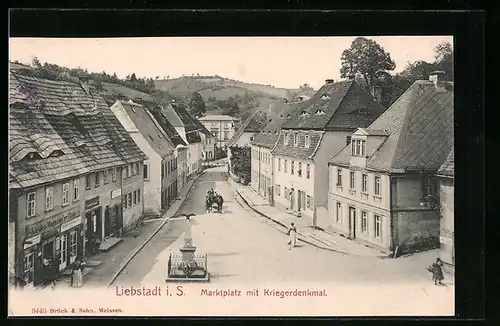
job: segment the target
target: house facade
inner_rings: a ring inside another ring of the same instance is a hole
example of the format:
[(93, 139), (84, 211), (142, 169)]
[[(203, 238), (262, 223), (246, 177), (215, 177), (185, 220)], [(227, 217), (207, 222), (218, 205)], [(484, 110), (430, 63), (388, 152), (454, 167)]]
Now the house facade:
[(431, 248), (439, 247), (439, 201), (437, 197), (437, 187), (436, 172), (444, 161), (453, 144), (453, 84), (440, 82), (433, 74), (430, 81), (417, 81), (385, 112), (367, 128), (361, 128), (352, 134), (351, 144), (334, 157), (329, 164), (329, 220), (328, 227), (357, 241), (377, 248), (384, 251), (391, 251), (397, 254)]
[[(15, 224), (15, 273), (26, 280), (29, 285), (37, 285), (43, 280), (42, 265), (43, 260), (51, 261), (55, 272), (62, 272), (79, 256), (89, 254), (90, 240), (97, 238), (102, 242), (115, 233), (124, 225), (132, 223), (130, 219), (142, 216), (142, 209), (135, 210), (131, 217), (122, 210), (122, 193), (124, 189), (119, 172), (124, 166), (142, 164), (145, 156), (116, 119), (96, 90), (83, 79), (75, 81), (55, 81), (32, 77), (11, 71), (9, 89), (10, 156), (9, 160), (10, 174), (9, 186), (10, 198), (10, 221)], [(142, 197), (142, 180), (134, 185)]]
[(276, 204), (293, 213), (307, 218), (311, 225), (326, 228), (328, 222), (328, 160), (350, 143), (351, 135), (354, 130), (361, 126), (367, 126), (377, 118), (384, 110), (378, 103), (376, 99), (353, 80), (342, 81), (335, 83), (331, 80), (327, 80), (326, 84), (309, 100), (293, 113), (290, 119), (283, 124), (278, 140), (273, 150), (274, 160), (275, 200)]
[[(276, 114), (274, 118), (270, 119), (268, 123), (263, 130), (255, 135), (254, 139), (250, 141), (251, 147), (251, 186), (253, 190), (268, 200), (271, 205), (274, 205), (273, 191), (273, 187), (275, 183), (274, 178), (274, 157), (271, 151), (278, 139), (281, 127), (291, 116), (293, 112), (301, 103), (278, 103), (274, 108)], [(277, 186), (275, 190), (281, 190)]]
[(452, 150), (443, 164), (438, 171), (439, 194), (441, 215), (440, 218), (440, 245), (441, 253), (440, 257), (444, 264), (444, 269), (453, 274), (454, 272), (455, 259), (454, 236), (454, 151)]
[[(143, 203), (145, 216), (160, 216), (176, 196), (177, 192), (177, 165), (174, 147), (169, 138), (163, 131), (150, 112), (141, 105), (133, 102), (116, 101), (110, 108), (125, 129), (140, 149), (145, 153), (148, 158), (144, 161), (143, 166), (134, 172), (142, 175), (144, 191), (144, 201)], [(132, 197), (132, 206), (129, 205), (128, 198), (126, 204), (124, 201), (124, 207), (134, 207), (134, 203), (138, 206), (137, 199), (134, 202), (134, 189), (131, 189)]]
[(208, 115), (198, 119), (204, 126), (213, 136), (213, 143), (215, 147), (221, 148), (225, 148), (227, 144), (228, 140), (232, 138), (240, 121), (239, 119), (226, 115)]
[(187, 155), (187, 178), (193, 177), (202, 171), (203, 149), (202, 137), (201, 134), (206, 130), (194, 117), (193, 118), (183, 106), (176, 102), (172, 102), (162, 108), (161, 112), (175, 129), (187, 145), (188, 146)]

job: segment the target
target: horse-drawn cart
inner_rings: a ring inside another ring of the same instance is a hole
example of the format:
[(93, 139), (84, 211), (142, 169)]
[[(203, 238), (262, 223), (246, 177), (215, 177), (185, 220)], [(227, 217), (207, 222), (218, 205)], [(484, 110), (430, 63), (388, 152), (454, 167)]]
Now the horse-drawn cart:
[(205, 202), (207, 213), (207, 214), (211, 212), (215, 209), (218, 213), (222, 213), (222, 208), (224, 201), (223, 197), (219, 194), (216, 194), (209, 192), (206, 197)]

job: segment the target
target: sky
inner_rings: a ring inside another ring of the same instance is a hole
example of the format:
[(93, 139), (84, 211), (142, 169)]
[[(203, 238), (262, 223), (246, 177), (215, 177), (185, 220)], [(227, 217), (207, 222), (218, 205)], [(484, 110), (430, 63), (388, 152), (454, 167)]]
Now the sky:
[[(317, 89), (324, 84), (325, 79), (340, 80), (341, 53), (350, 46), (355, 37), (164, 37), (162, 38), (40, 38), (9, 38), (9, 60), (30, 64), (35, 56), (43, 63), (47, 62), (70, 68), (82, 68), (92, 72), (116, 73), (120, 79), (134, 72), (137, 77), (157, 78), (189, 76), (193, 74), (214, 75), (252, 83), (269, 84), (276, 87), (296, 88), (306, 83)], [(453, 36), (364, 36), (379, 43), (397, 64), (394, 73), (402, 71), (408, 63), (419, 60), (434, 61), (434, 48), (444, 40), (453, 44)]]

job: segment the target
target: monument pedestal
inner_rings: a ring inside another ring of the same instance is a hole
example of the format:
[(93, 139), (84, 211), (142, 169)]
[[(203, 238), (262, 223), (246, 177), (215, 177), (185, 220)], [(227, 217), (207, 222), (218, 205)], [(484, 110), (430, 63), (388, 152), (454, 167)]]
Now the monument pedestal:
[(194, 260), (194, 254), (196, 250), (196, 247), (192, 246), (185, 246), (179, 249), (182, 255), (182, 261), (184, 262), (188, 262)]

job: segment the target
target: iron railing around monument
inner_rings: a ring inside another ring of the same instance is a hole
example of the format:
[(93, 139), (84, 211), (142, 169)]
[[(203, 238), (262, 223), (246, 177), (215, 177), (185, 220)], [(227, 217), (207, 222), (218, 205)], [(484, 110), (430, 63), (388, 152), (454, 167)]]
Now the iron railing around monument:
[(207, 266), (208, 258), (207, 254), (199, 255), (195, 254), (192, 261), (187, 262), (183, 261), (181, 254), (170, 254), (167, 265), (168, 275), (169, 277), (188, 278), (205, 277), (207, 272), (208, 264)]

